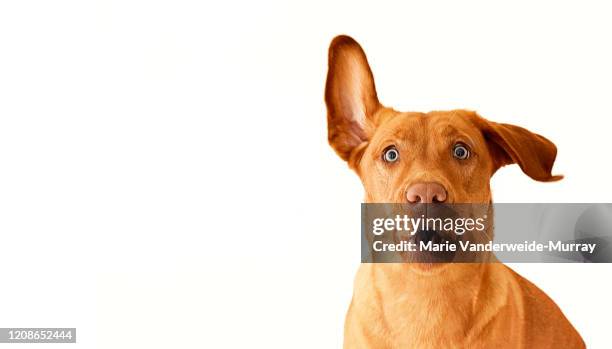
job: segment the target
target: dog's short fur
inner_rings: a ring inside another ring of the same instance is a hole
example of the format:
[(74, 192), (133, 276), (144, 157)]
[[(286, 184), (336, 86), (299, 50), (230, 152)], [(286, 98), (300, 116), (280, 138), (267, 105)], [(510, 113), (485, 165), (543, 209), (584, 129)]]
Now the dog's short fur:
[[(337, 153), (359, 176), (365, 189), (365, 202), (400, 203), (407, 202), (407, 191), (416, 184), (434, 183), (445, 190), (443, 201), (451, 203), (491, 203), (490, 178), (502, 165), (518, 164), (525, 174), (538, 181), (555, 181), (563, 177), (550, 174), (556, 155), (556, 146), (544, 137), (517, 126), (491, 122), (470, 111), (462, 110), (428, 112), (399, 112), (381, 105), (378, 100), (372, 73), (363, 50), (354, 39), (340, 35), (332, 41), (329, 51), (329, 67), (325, 95), (328, 113), (328, 128), (329, 142)], [(534, 285), (501, 263), (465, 264), (362, 264), (356, 276), (353, 298), (345, 322), (345, 348), (583, 348), (584, 344), (580, 336), (551, 299)], [(463, 160), (454, 159), (451, 149), (459, 142), (470, 150), (470, 157)], [(400, 158), (393, 163), (385, 162), (382, 153), (391, 146), (396, 147)]]

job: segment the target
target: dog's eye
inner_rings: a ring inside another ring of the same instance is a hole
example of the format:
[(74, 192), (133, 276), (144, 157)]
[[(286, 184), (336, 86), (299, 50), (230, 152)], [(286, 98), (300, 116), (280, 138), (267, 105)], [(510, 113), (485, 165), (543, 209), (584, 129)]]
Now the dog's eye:
[(458, 143), (454, 145), (453, 150), (453, 155), (456, 159), (463, 160), (469, 158), (470, 154), (469, 150), (465, 144), (461, 143)]
[(389, 162), (393, 162), (397, 161), (399, 157), (399, 153), (395, 146), (391, 146), (387, 148), (386, 148), (383, 153), (383, 157), (384, 161)]

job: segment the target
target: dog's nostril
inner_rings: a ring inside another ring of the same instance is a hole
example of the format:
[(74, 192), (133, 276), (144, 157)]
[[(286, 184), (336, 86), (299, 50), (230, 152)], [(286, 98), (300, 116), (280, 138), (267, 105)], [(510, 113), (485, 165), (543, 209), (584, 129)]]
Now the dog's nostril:
[(435, 203), (442, 203), (446, 201), (446, 195), (445, 191), (442, 191), (438, 193), (434, 193), (432, 200)]
[(412, 195), (408, 194), (408, 201), (411, 203), (420, 203), (422, 200), (420, 196), (418, 195)]
[(408, 202), (411, 203), (420, 203), (422, 200), (421, 196), (417, 194), (412, 194), (408, 193), (407, 196)]

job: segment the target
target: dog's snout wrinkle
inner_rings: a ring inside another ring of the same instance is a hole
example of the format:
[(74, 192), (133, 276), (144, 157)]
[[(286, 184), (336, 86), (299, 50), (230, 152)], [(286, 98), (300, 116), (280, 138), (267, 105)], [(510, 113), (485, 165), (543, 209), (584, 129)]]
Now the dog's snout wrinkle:
[(406, 197), (409, 203), (441, 203), (446, 202), (448, 196), (445, 188), (441, 184), (434, 182), (426, 182), (422, 183), (416, 183), (410, 186), (406, 191)]

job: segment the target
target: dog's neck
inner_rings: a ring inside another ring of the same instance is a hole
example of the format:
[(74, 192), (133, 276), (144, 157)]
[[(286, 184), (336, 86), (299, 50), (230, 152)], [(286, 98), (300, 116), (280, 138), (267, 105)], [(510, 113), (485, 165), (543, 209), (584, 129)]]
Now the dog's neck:
[[(412, 336), (438, 336), (441, 332), (445, 332), (445, 338), (465, 338), (466, 332), (485, 325), (508, 300), (508, 287), (501, 281), (496, 280), (499, 276), (499, 271), (494, 269), (504, 268), (500, 263), (450, 264), (443, 266), (438, 270), (422, 271), (409, 264), (387, 264), (364, 264), (361, 268), (366, 268), (367, 282), (372, 282), (370, 291), (377, 296), (377, 306), (391, 331), (405, 332), (411, 329), (419, 329)], [(415, 327), (405, 326), (408, 324), (420, 324)], [(488, 302), (487, 307), (481, 302)], [(361, 298), (356, 292), (355, 297)]]
[(421, 298), (415, 301), (430, 300), (434, 303), (450, 301), (456, 297), (460, 297), (463, 301), (475, 297), (481, 289), (483, 280), (487, 277), (487, 264), (476, 263), (470, 264), (457, 264), (435, 265), (426, 267), (408, 263), (399, 263), (397, 264), (375, 264), (372, 272), (376, 282), (376, 287), (390, 292), (389, 296), (397, 296), (398, 299), (417, 295)]

